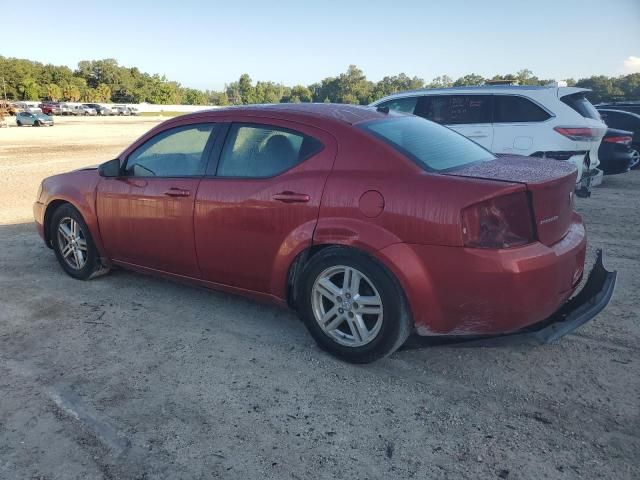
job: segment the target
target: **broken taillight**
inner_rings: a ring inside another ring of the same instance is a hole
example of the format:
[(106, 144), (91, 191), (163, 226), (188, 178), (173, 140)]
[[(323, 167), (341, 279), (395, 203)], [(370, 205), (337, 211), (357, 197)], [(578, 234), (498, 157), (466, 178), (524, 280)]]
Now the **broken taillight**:
[(533, 218), (529, 200), (525, 191), (494, 198), (465, 208), (462, 213), (462, 231), (464, 245), (468, 247), (481, 248), (506, 248), (524, 245), (535, 241), (535, 234)]

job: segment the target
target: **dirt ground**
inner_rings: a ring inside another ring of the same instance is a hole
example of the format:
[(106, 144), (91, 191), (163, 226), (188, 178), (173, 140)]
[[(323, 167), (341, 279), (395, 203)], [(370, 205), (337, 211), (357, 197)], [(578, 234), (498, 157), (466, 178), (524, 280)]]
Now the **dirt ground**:
[(63, 119), (54, 128), (8, 128), (0, 131), (0, 479), (403, 479), (407, 478), (640, 479), (640, 226), (640, 171), (606, 179), (590, 199), (579, 199), (577, 207), (586, 219), (592, 260), (595, 247), (605, 248), (605, 264), (619, 271), (617, 291), (609, 307), (597, 318), (557, 344), (540, 347), (465, 348), (435, 347), (399, 351), (389, 358), (367, 366), (346, 365), (319, 350), (293, 313), (233, 296), (211, 292), (119, 270), (90, 282), (78, 282), (65, 275), (30, 223), (32, 205), (40, 179), (51, 174), (108, 160), (159, 119)]

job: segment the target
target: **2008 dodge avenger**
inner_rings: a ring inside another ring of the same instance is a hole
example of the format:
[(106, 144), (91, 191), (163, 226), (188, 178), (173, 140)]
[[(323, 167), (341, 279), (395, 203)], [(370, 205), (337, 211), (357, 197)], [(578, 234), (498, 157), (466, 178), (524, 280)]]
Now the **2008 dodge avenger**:
[(208, 287), (279, 302), (297, 310), (317, 343), (331, 353), (351, 362), (370, 362), (396, 351), (411, 334), (480, 338), (512, 333), (536, 333), (553, 340), (595, 316), (609, 303), (617, 274), (603, 269), (600, 255), (582, 291), (570, 299), (583, 278), (586, 246), (585, 228), (572, 203), (577, 171), (561, 161), (522, 157), (498, 157), (457, 133), (422, 118), (375, 108), (340, 105), (301, 104), (228, 108), (189, 114), (165, 121), (132, 144), (120, 156), (97, 167), (45, 178), (33, 209), (39, 233), (55, 253), (63, 269), (74, 278), (87, 279), (107, 271), (114, 265), (192, 282)]

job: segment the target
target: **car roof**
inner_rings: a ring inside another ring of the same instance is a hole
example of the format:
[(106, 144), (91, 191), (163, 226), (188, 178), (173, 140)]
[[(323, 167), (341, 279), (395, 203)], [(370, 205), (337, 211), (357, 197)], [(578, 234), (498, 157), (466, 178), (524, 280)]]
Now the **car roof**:
[(545, 85), (541, 86), (535, 85), (481, 85), (479, 86), (466, 86), (454, 87), (432, 88), (423, 88), (395, 93), (384, 97), (372, 103), (374, 105), (384, 100), (408, 96), (421, 95), (428, 95), (442, 93), (448, 93), (452, 94), (459, 93), (484, 93), (488, 94), (497, 93), (514, 93), (531, 91), (535, 92), (548, 91), (558, 91), (560, 96), (576, 93), (590, 91), (590, 89), (575, 87), (568, 87), (553, 85)]
[(613, 108), (607, 108), (597, 107), (596, 105), (596, 109), (599, 111), (620, 113), (630, 115), (634, 117), (640, 118), (640, 115), (634, 112), (624, 111), (626, 110), (620, 110)]
[(283, 119), (316, 120), (325, 120), (342, 124), (354, 125), (362, 122), (394, 116), (405, 116), (400, 113), (379, 111), (374, 107), (344, 104), (310, 103), (302, 103), (288, 104), (266, 104), (235, 106), (204, 110), (188, 114), (182, 117), (193, 117), (217, 115), (224, 115), (231, 112), (241, 115), (271, 117)]

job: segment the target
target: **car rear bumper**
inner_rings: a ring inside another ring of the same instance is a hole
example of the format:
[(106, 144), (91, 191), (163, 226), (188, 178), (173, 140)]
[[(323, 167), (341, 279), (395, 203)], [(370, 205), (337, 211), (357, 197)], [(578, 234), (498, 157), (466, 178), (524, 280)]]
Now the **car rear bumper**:
[(535, 243), (521, 247), (499, 250), (436, 246), (396, 244), (381, 250), (380, 254), (387, 265), (394, 265), (392, 269), (399, 279), (406, 293), (418, 335), (470, 335), (510, 333), (540, 322), (549, 317), (561, 307), (574, 292), (582, 278), (586, 251), (586, 234), (580, 217), (576, 214), (569, 231), (562, 240), (551, 246)]
[[(486, 336), (474, 336), (440, 337), (438, 344), (453, 344), (472, 347), (478, 346), (493, 347), (518, 344), (540, 345), (553, 342), (574, 331), (600, 313), (609, 303), (613, 295), (617, 279), (617, 271), (607, 271), (602, 262), (602, 250), (598, 250), (595, 263), (582, 290), (567, 302), (548, 318), (539, 323), (509, 334)], [(414, 339), (408, 343), (407, 348), (418, 348), (424, 342)]]

